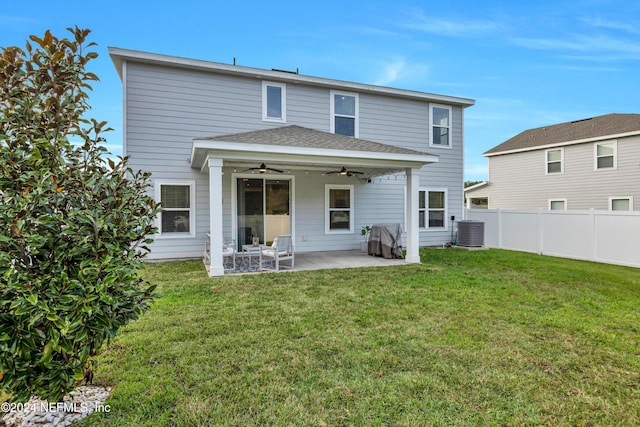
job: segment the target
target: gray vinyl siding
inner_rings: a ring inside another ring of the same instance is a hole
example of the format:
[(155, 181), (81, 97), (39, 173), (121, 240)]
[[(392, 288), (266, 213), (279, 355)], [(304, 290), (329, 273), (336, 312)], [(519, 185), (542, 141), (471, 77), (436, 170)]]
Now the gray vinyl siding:
[(537, 150), (489, 157), (489, 186), (485, 188), (489, 196), (489, 208), (517, 208), (521, 209), (538, 208), (548, 209), (548, 199), (566, 199), (568, 209), (573, 210), (588, 209), (609, 210), (609, 197), (633, 197), (633, 210), (640, 210), (640, 136), (617, 139), (617, 168), (610, 170), (594, 170), (594, 142), (564, 146), (564, 173), (545, 175), (545, 150)]
[[(196, 237), (180, 239), (157, 238), (152, 247), (151, 258), (201, 257), (205, 234), (209, 228), (208, 175), (190, 167), (189, 161), (193, 138), (280, 127), (282, 123), (262, 121), (262, 80), (195, 70), (132, 62), (127, 62), (125, 75), (125, 134), (126, 154), (131, 156), (131, 167), (152, 172), (152, 180), (193, 180), (196, 184)], [(463, 116), (461, 107), (452, 106), (452, 149), (429, 147), (429, 102), (368, 94), (359, 94), (359, 138), (431, 153), (439, 156), (439, 163), (426, 166), (421, 169), (420, 187), (448, 188), (448, 216), (462, 217), (463, 149)], [(389, 222), (398, 222), (404, 225), (405, 179), (403, 175), (367, 183), (354, 179), (346, 182), (355, 186), (355, 221), (353, 234), (327, 235), (324, 229), (324, 183), (345, 183), (341, 178), (307, 175), (302, 171), (290, 171), (295, 177), (295, 243), (297, 251), (314, 251), (359, 248), (361, 226)], [(298, 125), (323, 131), (330, 131), (330, 89), (300, 84), (286, 84), (286, 125)], [(223, 226), (225, 238), (233, 238), (231, 179), (233, 170), (225, 167), (223, 179)], [(450, 228), (444, 231), (424, 231), (420, 233), (420, 246), (439, 245), (451, 240)]]
[[(363, 183), (359, 180), (354, 179), (347, 182), (339, 177), (327, 177), (323, 179), (317, 174), (297, 174), (296, 179), (296, 231), (296, 250), (301, 252), (316, 251), (327, 251), (345, 249), (357, 249), (361, 240), (360, 230), (362, 226), (376, 223), (395, 222), (403, 223), (403, 191), (396, 185), (380, 185)], [(352, 209), (354, 215), (354, 231), (350, 234), (325, 234), (325, 184), (346, 184), (354, 185), (354, 195)], [(375, 198), (370, 197), (375, 192)]]
[[(452, 107), (452, 148), (429, 147), (430, 132), (429, 113), (430, 104), (425, 102), (368, 95), (360, 95), (360, 137), (391, 145), (430, 153), (439, 156), (439, 162), (422, 167), (421, 171), (420, 188), (447, 188), (447, 230), (425, 230), (420, 232), (420, 246), (439, 245), (451, 241), (451, 234), (449, 217), (453, 215), (458, 219), (462, 219), (463, 209), (463, 110), (459, 107)], [(397, 184), (403, 189), (405, 184), (404, 179)], [(404, 219), (400, 221), (393, 221), (404, 223)]]

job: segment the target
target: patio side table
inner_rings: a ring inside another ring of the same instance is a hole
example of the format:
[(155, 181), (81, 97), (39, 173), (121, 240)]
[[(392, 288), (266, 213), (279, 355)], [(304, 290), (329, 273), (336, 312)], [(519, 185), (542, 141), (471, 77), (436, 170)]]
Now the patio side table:
[(258, 256), (258, 269), (262, 269), (262, 248), (267, 246), (265, 245), (258, 245), (246, 244), (242, 245), (242, 249), (243, 253), (247, 255), (249, 259), (249, 268), (252, 268), (253, 264), (252, 260), (254, 256)]

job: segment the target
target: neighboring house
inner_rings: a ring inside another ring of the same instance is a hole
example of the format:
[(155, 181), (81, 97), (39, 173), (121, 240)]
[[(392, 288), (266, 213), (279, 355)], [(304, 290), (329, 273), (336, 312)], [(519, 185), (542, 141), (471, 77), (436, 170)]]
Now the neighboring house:
[(263, 244), (280, 234), (292, 234), (296, 252), (359, 249), (361, 227), (378, 223), (401, 223), (405, 232), (406, 262), (419, 263), (418, 246), (437, 245), (450, 241), (450, 216), (463, 217), (463, 110), (475, 103), (469, 99), (306, 76), (284, 71), (259, 69), (114, 48), (108, 50), (124, 86), (124, 153), (129, 156), (131, 168), (152, 172), (153, 194), (163, 207), (150, 257), (157, 259), (201, 257), (207, 232), (211, 235), (211, 275), (223, 275), (223, 242), (234, 240), (239, 247), (257, 235)]
[(517, 208), (521, 209), (538, 208), (556, 210), (580, 210), (587, 209), (632, 211), (640, 209), (640, 114), (610, 114), (596, 117), (527, 130), (484, 153), (489, 163), (489, 181), (464, 189), (468, 208), (484, 199), (488, 199), (488, 208)]

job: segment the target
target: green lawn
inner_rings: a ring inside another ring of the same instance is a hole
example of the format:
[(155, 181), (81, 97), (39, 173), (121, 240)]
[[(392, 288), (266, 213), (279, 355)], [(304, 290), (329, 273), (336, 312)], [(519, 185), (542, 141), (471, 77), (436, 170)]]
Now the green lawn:
[(433, 249), (421, 251), (423, 265), (237, 276), (207, 279), (200, 261), (150, 264), (143, 275), (159, 286), (160, 297), (148, 313), (121, 332), (99, 359), (95, 383), (112, 386), (111, 413), (93, 415), (79, 424), (116, 426), (267, 425), (640, 425), (640, 270), (497, 250), (471, 252)]

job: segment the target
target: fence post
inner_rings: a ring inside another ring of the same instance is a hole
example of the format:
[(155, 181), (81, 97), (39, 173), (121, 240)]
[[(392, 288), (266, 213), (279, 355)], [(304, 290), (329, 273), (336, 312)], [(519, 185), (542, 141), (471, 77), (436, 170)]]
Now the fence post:
[(591, 260), (596, 262), (597, 258), (597, 233), (596, 226), (597, 228), (596, 221), (596, 212), (595, 208), (591, 208), (589, 212), (592, 227), (591, 228)]
[(538, 208), (536, 218), (537, 216), (537, 228), (536, 233), (537, 239), (537, 251), (539, 255), (543, 255), (543, 249), (544, 243), (543, 238), (543, 222), (542, 218), (543, 212), (542, 208)]
[(501, 249), (503, 245), (502, 240), (502, 227), (503, 229), (502, 220), (502, 213), (501, 208), (497, 208), (497, 215), (498, 241), (498, 248)]

